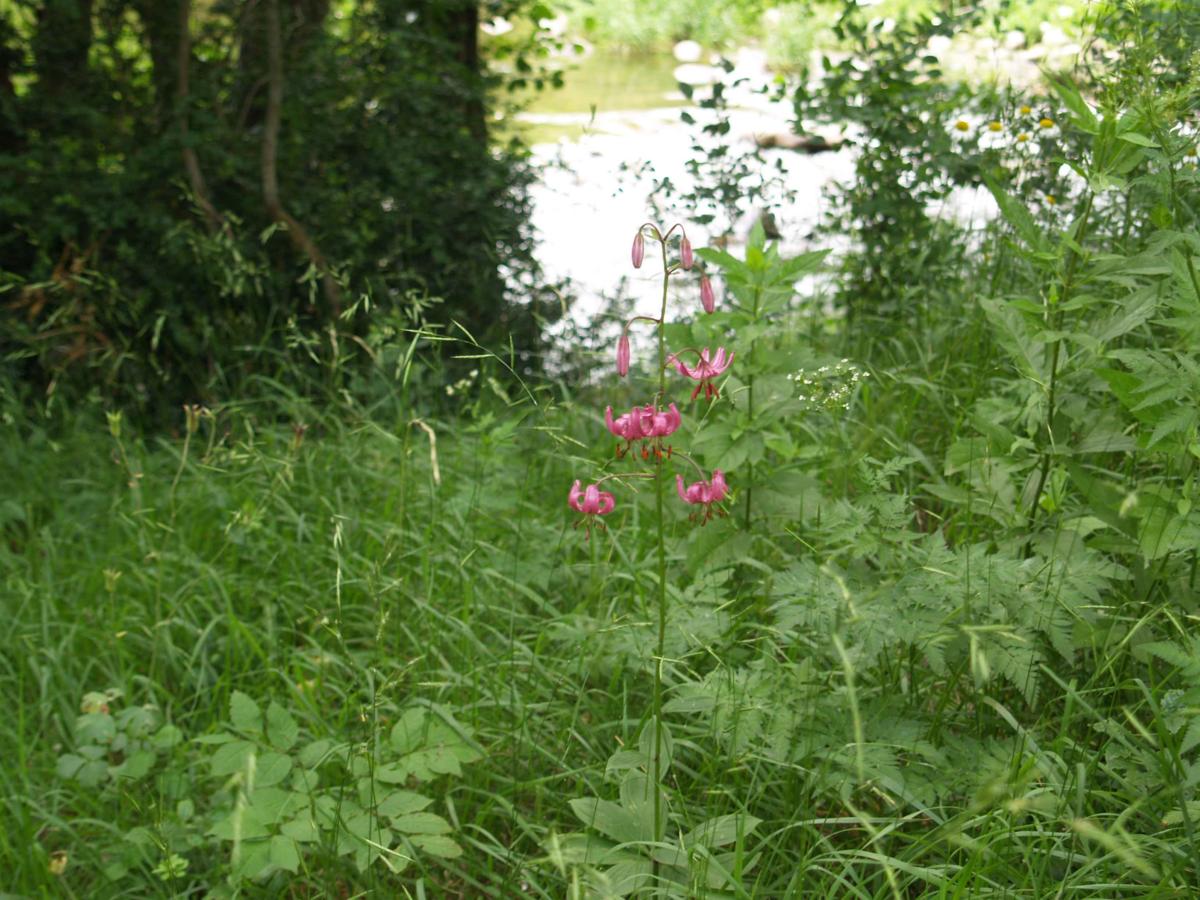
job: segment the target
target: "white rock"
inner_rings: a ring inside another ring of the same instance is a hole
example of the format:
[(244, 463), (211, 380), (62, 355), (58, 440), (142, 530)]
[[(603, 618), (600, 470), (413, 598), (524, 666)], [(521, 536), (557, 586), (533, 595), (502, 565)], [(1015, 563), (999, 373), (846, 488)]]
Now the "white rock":
[(676, 44), (673, 49), (673, 54), (677, 61), (684, 63), (694, 63), (698, 62), (702, 54), (702, 49), (700, 44), (695, 41), (689, 40), (684, 40)]

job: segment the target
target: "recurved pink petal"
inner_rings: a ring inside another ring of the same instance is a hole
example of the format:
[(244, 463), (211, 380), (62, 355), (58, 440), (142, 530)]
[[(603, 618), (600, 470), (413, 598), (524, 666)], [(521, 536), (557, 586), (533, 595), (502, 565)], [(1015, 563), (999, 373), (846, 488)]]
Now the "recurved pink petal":
[(599, 512), (600, 504), (600, 492), (597, 485), (592, 484), (587, 486), (584, 492), (584, 498), (581, 507), (581, 512), (588, 515), (594, 515)]
[(568, 500), (569, 506), (579, 512), (583, 511), (580, 504), (580, 497), (582, 493), (581, 482), (577, 478), (574, 482), (570, 490)]
[(602, 515), (606, 515), (612, 512), (615, 507), (615, 500), (613, 495), (609, 492), (599, 492), (599, 504), (598, 514)]
[(677, 474), (676, 478), (677, 492), (681, 500), (688, 503), (692, 502), (688, 498), (687, 494), (685, 491), (684, 482), (681, 475)]
[(720, 502), (728, 495), (728, 486), (725, 479), (724, 474), (721, 470), (714, 470), (711, 482), (712, 488), (712, 502)]

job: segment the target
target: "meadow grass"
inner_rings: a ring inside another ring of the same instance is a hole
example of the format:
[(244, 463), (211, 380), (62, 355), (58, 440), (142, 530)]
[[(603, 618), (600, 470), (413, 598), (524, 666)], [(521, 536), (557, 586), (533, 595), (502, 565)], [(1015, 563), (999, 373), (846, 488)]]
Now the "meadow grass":
[[(398, 402), (373, 407), (305, 404), (291, 395), (232, 405), (201, 421), (184, 457), (182, 434), (114, 437), (105, 422), (84, 415), (70, 431), (23, 419), (11, 428), (0, 452), (12, 480), (5, 500), (3, 690), (11, 705), (2, 730), (4, 817), (0, 848), (7, 889), (30, 896), (169, 896), (229, 892), (230, 845), (211, 836), (205, 814), (227, 801), (197, 738), (224, 730), (235, 691), (289, 708), (305, 736), (367, 746), (413, 702), (452, 710), (483, 756), (441, 783), (436, 801), (464, 852), (458, 859), (421, 859), (398, 876), (377, 863), (363, 871), (327, 847), (303, 856), (298, 872), (236, 882), (239, 895), (604, 896), (590, 869), (555, 853), (555, 836), (578, 829), (570, 799), (613, 795), (604, 771), (612, 752), (633, 745), (649, 711), (655, 618), (650, 506), (644, 500), (588, 542), (571, 528), (564, 501), (575, 452), (597, 443), (585, 396), (569, 402), (545, 388), (514, 408), (478, 393), (462, 417), (425, 418), (436, 435), (437, 481), (427, 436)], [(731, 897), (1185, 896), (1196, 883), (1196, 847), (1187, 814), (1194, 766), (1157, 713), (1170, 699), (1164, 677), (1130, 652), (1138, 632), (1185, 635), (1187, 628), (1173, 599), (1107, 595), (1125, 627), (1093, 638), (1072, 664), (1046, 657), (1034, 702), (1011, 683), (981, 681), (967, 656), (936, 672), (911, 648), (847, 655), (837, 630), (797, 639), (772, 604), (781, 570), (820, 540), (827, 563), (871, 546), (914, 541), (879, 522), (838, 539), (848, 496), (869, 494), (863, 460), (912, 455), (894, 490), (915, 492), (965, 426), (962, 412), (985, 387), (986, 356), (951, 354), (899, 337), (857, 349), (880, 364), (852, 411), (801, 423), (816, 506), (762, 524), (755, 558), (695, 562), (697, 541), (711, 540), (679, 517), (667, 538), (673, 600), (665, 675), (676, 762), (668, 783), (672, 819), (684, 830), (712, 817), (746, 812), (761, 820)], [(186, 739), (160, 755), (148, 776), (85, 787), (55, 772), (60, 757), (79, 743), (72, 727), (86, 693), (119, 688), (113, 707), (152, 704)], [(116, 878), (110, 868), (136, 827), (159, 838)], [(879, 571), (876, 591), (851, 602), (879, 608), (904, 571)], [(964, 541), (996, 530), (967, 511), (955, 524)], [(1184, 815), (1169, 829), (1155, 818), (1167, 793)], [(803, 723), (833, 716), (829, 742)], [(192, 824), (180, 829), (179, 799), (192, 801)], [(903, 554), (879, 550), (880, 565), (903, 565)], [(698, 701), (700, 685), (716, 690), (715, 704)], [(181, 871), (163, 865), (174, 853), (188, 861)]]

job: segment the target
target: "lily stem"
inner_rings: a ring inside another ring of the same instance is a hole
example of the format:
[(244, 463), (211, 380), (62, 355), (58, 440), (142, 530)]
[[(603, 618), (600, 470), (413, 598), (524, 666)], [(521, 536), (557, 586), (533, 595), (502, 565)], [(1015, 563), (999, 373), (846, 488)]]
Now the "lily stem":
[[(658, 841), (663, 833), (663, 814), (660, 784), (662, 773), (662, 682), (667, 614), (664, 495), (665, 491), (665, 471), (664, 460), (661, 456), (656, 459), (656, 476), (655, 480), (657, 524), (658, 600), (658, 627), (653, 700), (654, 729), (653, 778), (650, 786), (654, 796), (654, 839)], [(658, 392), (660, 405), (665, 400), (666, 372), (665, 320), (668, 296), (669, 269), (666, 236), (660, 243), (663, 263), (662, 295), (658, 331), (659, 381)], [(652, 875), (657, 885), (659, 865), (656, 859), (652, 866)]]

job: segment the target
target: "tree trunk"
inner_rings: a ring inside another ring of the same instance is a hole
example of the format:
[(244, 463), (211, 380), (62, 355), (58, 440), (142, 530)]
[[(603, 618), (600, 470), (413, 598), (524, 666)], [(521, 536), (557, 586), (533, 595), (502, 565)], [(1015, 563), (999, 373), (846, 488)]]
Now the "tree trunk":
[(210, 231), (214, 233), (228, 226), (211, 201), (196, 152), (190, 142), (189, 120), (191, 43), (190, 36), (191, 0), (179, 0), (179, 10), (176, 83), (176, 106), (183, 159), (194, 201), (203, 213)]
[(278, 140), (281, 125), (284, 82), (282, 32), (278, 0), (266, 0), (265, 23), (268, 68), (267, 83), (267, 101), (262, 148), (262, 176), (264, 203), (271, 218), (284, 225), (292, 242), (308, 259), (321, 276), (322, 287), (332, 316), (339, 316), (341, 308), (340, 289), (323, 254), (302, 224), (286, 211), (280, 199), (277, 170)]

